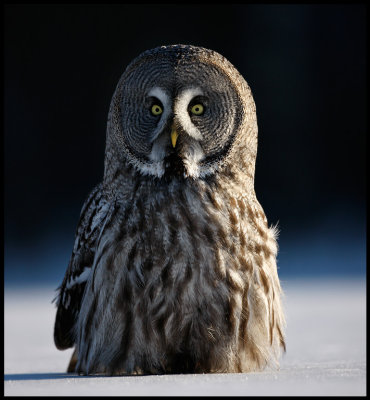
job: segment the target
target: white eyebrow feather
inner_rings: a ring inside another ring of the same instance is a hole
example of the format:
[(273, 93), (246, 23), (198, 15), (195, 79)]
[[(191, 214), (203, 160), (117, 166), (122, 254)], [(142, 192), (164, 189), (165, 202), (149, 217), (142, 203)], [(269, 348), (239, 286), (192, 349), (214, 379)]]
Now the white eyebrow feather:
[(201, 140), (202, 136), (201, 132), (195, 127), (191, 120), (187, 110), (189, 104), (191, 100), (195, 97), (203, 94), (202, 90), (197, 87), (193, 88), (189, 88), (180, 93), (175, 102), (174, 112), (183, 129), (192, 137), (197, 140)]
[(148, 93), (149, 96), (152, 96), (157, 98), (162, 102), (164, 109), (169, 109), (171, 104), (170, 101), (169, 97), (165, 91), (159, 87), (153, 87)]

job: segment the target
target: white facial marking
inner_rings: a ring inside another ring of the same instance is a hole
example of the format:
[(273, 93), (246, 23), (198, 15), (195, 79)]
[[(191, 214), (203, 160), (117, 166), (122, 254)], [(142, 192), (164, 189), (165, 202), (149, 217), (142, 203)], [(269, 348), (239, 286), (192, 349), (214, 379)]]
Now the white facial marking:
[[(189, 104), (195, 97), (203, 94), (202, 90), (198, 87), (192, 87), (182, 91), (175, 100), (174, 113), (182, 128), (191, 138), (181, 155), (185, 166), (185, 176), (196, 178), (204, 174), (200, 165), (200, 161), (204, 158), (204, 153), (199, 141), (203, 136), (193, 123), (189, 115), (188, 108)], [(172, 103), (170, 98), (166, 92), (161, 87), (154, 87), (148, 92), (148, 96), (152, 96), (158, 98), (162, 103), (163, 107), (163, 111), (157, 127), (154, 132), (151, 138), (153, 144), (149, 159), (153, 162), (149, 165), (140, 164), (140, 169), (142, 173), (161, 177), (164, 172), (163, 160), (166, 155), (167, 147), (169, 138), (165, 135), (160, 135), (171, 113), (171, 107)]]
[(177, 98), (175, 102), (174, 112), (183, 129), (192, 137), (197, 140), (201, 140), (202, 136), (199, 130), (194, 126), (188, 113), (188, 106), (191, 100), (195, 97), (203, 94), (200, 88), (188, 88), (181, 92)]
[(159, 87), (154, 87), (148, 92), (148, 96), (150, 96), (158, 98), (161, 102), (163, 106), (163, 111), (160, 118), (159, 122), (151, 138), (151, 142), (153, 142), (158, 136), (163, 129), (168, 118), (171, 112), (171, 102), (170, 98), (164, 90)]
[(200, 168), (199, 163), (204, 157), (204, 153), (198, 141), (193, 140), (191, 144), (190, 142), (187, 147), (183, 153), (183, 160), (188, 176), (195, 178), (199, 177), (200, 172)]
[(168, 96), (165, 92), (164, 90), (159, 87), (154, 87), (148, 92), (148, 96), (150, 96), (158, 98), (162, 103), (165, 109), (170, 107), (170, 100)]

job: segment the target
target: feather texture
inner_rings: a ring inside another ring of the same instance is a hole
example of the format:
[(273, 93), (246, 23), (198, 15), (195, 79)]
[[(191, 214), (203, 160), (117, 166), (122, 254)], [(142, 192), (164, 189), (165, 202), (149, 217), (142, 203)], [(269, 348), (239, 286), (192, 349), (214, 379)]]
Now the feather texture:
[(58, 295), (54, 300), (57, 305), (57, 312), (54, 330), (54, 340), (58, 349), (65, 349), (74, 345), (73, 329), (78, 316), (82, 299), (86, 284), (89, 278), (95, 254), (95, 249), (98, 237), (107, 215), (109, 205), (102, 196), (102, 184), (98, 184), (89, 195), (82, 208), (76, 232), (74, 246), (69, 264), (62, 283), (58, 290)]
[[(268, 226), (267, 219), (254, 191), (254, 173), (257, 148), (257, 127), (255, 107), (250, 88), (232, 64), (216, 52), (191, 46), (176, 45), (162, 47), (145, 52), (127, 67), (114, 93), (108, 119), (104, 181), (89, 195), (82, 210), (71, 260), (57, 298), (58, 307), (55, 325), (55, 343), (59, 349), (75, 346), (75, 351), (68, 370), (86, 374), (102, 373), (109, 374), (208, 372), (245, 372), (263, 369), (267, 365), (277, 366), (281, 350), (285, 350), (284, 328), (285, 323), (281, 300), (282, 292), (277, 272), (277, 230)], [(156, 96), (164, 108), (163, 115), (150, 115), (150, 103)], [(201, 102), (205, 110), (202, 115), (191, 115), (191, 105)], [(170, 143), (170, 133), (174, 125), (179, 134), (175, 149)]]

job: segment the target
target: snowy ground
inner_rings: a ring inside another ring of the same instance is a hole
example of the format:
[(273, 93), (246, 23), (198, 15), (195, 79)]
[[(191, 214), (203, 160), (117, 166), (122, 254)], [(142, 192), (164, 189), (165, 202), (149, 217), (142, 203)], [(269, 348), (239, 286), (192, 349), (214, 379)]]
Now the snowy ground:
[(32, 396), (43, 395), (97, 395), (116, 395), (125, 396), (134, 395), (167, 396), (205, 395), (209, 396), (258, 395), (366, 395), (366, 389), (366, 285), (364, 280), (347, 279), (334, 281), (330, 279), (302, 280), (281, 281), (285, 294), (285, 305), (287, 317), (287, 353), (282, 357), (280, 370), (246, 374), (214, 374), (117, 377), (82, 377), (64, 373), (72, 350), (61, 352), (54, 347), (52, 333), (55, 314), (55, 309), (51, 301), (55, 294), (53, 288), (5, 289), (4, 394)]

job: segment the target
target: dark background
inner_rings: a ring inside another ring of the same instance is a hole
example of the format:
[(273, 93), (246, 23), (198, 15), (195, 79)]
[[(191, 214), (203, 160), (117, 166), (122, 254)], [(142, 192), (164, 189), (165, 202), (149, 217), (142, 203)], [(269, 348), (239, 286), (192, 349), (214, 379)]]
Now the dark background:
[(107, 113), (114, 89), (127, 64), (144, 50), (165, 44), (180, 43), (198, 45), (216, 50), (230, 60), (243, 75), (251, 88), (256, 102), (259, 131), (259, 144), (256, 168), (256, 192), (271, 225), (278, 223), (280, 230), (278, 267), (281, 278), (324, 275), (334, 276), (364, 276), (366, 260), (366, 189), (365, 162), (367, 90), (366, 59), (367, 7), (363, 5), (273, 5), (221, 5), (152, 5), (5, 5), (4, 10), (4, 112), (5, 122), (4, 149), (5, 169), (4, 184), (5, 284), (50, 283), (56, 287), (61, 281), (72, 249), (75, 229), (82, 205), (89, 191), (102, 179)]

